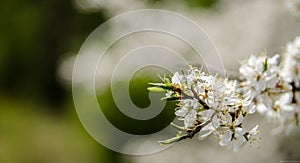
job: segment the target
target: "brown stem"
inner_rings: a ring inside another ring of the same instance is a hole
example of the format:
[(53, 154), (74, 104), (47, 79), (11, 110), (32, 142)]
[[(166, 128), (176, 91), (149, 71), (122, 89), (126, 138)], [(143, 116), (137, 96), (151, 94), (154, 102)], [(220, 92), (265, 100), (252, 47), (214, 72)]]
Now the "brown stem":
[(179, 92), (180, 93), (182, 98), (187, 99), (193, 99), (193, 96), (191, 96), (187, 94), (180, 88), (175, 88), (174, 90), (175, 92)]
[(297, 103), (296, 96), (295, 98), (296, 94), (296, 91), (300, 91), (300, 88), (296, 87), (295, 82), (293, 82), (291, 83), (293, 95), (292, 103)]
[(201, 100), (198, 95), (196, 91), (192, 88), (191, 90), (192, 90), (194, 96), (198, 101), (205, 109), (209, 109), (208, 105)]
[(188, 138), (190, 139), (194, 137), (194, 135), (198, 133), (199, 131), (200, 133), (200, 130), (211, 122), (211, 120), (206, 121), (205, 123), (197, 125), (194, 129), (190, 130), (189, 130), (183, 135), (178, 139), (178, 141), (183, 140)]

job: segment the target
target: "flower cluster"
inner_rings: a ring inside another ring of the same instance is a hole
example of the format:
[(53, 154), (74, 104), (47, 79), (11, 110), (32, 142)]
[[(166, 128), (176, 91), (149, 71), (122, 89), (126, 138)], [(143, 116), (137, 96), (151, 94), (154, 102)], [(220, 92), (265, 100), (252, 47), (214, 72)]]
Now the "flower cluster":
[(257, 139), (258, 129), (258, 125), (249, 130), (244, 128), (244, 120), (247, 115), (255, 113), (257, 111), (279, 126), (272, 131), (276, 133), (283, 131), (289, 132), (291, 128), (299, 125), (300, 101), (300, 37), (297, 37), (294, 41), (287, 44), (286, 50), (283, 61), (279, 62), (280, 56), (279, 54), (269, 57), (263, 53), (259, 56), (252, 55), (246, 60), (242, 62), (239, 70), (240, 74), (239, 80), (233, 80), (225, 79), (207, 74), (200, 69), (195, 67), (190, 67), (190, 69), (181, 73), (176, 72), (169, 78), (164, 78), (162, 83), (150, 83), (149, 90), (157, 90), (166, 92), (164, 99), (169, 100), (177, 100), (177, 107), (175, 113), (179, 120), (183, 120), (183, 126), (173, 125), (180, 130), (176, 137), (159, 142), (163, 144), (168, 144), (188, 138), (192, 138), (195, 134), (199, 134), (199, 139), (202, 140), (212, 134), (217, 137), (221, 146), (232, 147), (235, 152), (241, 147), (248, 142), (252, 143)]
[(287, 133), (295, 126), (299, 124), (299, 106), (298, 102), (299, 98), (300, 74), (300, 37), (298, 37), (292, 42), (288, 43), (284, 57), (284, 59), (280, 64), (278, 60), (280, 59), (278, 54), (272, 57), (267, 57), (266, 55), (262, 55), (257, 57), (251, 55), (249, 59), (242, 64), (240, 68), (241, 79), (245, 81), (241, 83), (243, 84), (244, 90), (250, 91), (253, 103), (257, 105), (257, 109), (259, 113), (261, 113), (274, 123), (278, 125), (278, 128), (274, 129), (273, 132), (276, 133), (284, 131)]
[[(238, 81), (219, 78), (217, 76), (207, 75), (199, 69), (192, 66), (188, 71), (180, 75), (177, 71), (170, 79), (165, 79), (165, 83), (160, 85), (152, 84), (154, 86), (158, 86), (166, 88), (166, 99), (176, 99), (179, 101), (175, 113), (178, 118), (184, 122), (184, 127), (179, 128), (186, 132), (182, 133), (177, 136), (178, 139), (171, 139), (177, 141), (186, 138), (192, 138), (199, 131), (199, 138), (204, 139), (211, 134), (213, 134), (218, 137), (219, 143), (222, 146), (233, 147), (234, 151), (237, 151), (239, 147), (243, 146), (248, 140), (254, 140), (257, 133), (258, 125), (251, 130), (246, 130), (243, 126), (243, 118), (247, 115), (255, 112), (255, 105), (252, 104), (251, 94), (249, 93), (243, 94), (243, 92), (239, 85)], [(170, 143), (169, 140), (160, 143)]]

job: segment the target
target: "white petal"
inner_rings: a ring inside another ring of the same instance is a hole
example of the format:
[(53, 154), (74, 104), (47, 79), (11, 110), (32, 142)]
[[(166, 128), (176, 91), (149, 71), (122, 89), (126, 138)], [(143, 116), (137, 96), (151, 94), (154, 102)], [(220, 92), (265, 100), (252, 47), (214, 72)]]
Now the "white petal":
[(202, 94), (206, 91), (200, 86), (202, 85), (199, 84), (194, 88), (197, 93)]
[(200, 107), (197, 100), (195, 99), (191, 101), (191, 106), (194, 108), (192, 109), (196, 109)]
[(232, 118), (230, 114), (228, 113), (223, 113), (225, 114), (221, 113), (218, 115), (220, 116), (220, 120), (222, 124), (227, 124), (232, 122), (232, 120), (231, 122)]
[(282, 108), (282, 110), (287, 111), (289, 112), (294, 111), (294, 106), (290, 105), (283, 105)]
[(202, 131), (215, 131), (214, 126), (213, 128), (212, 123), (210, 123), (208, 124), (204, 127), (200, 130)]
[(243, 137), (243, 136), (246, 132), (246, 130), (240, 127), (236, 127), (235, 130), (235, 137)]
[(233, 146), (234, 152), (238, 152), (239, 146), (237, 142), (235, 141), (234, 140)]
[(248, 112), (248, 113), (253, 114), (256, 110), (256, 105), (253, 105), (249, 106), (250, 108)]
[(265, 93), (260, 96), (261, 97), (260, 101), (265, 104), (266, 107), (268, 108), (272, 108), (272, 105), (273, 101), (267, 93)]
[(267, 86), (270, 88), (274, 88), (278, 82), (278, 79), (274, 76), (275, 77), (268, 78), (267, 81)]
[(266, 89), (266, 82), (262, 80), (259, 80), (257, 84), (257, 90), (261, 90), (262, 91)]
[(286, 103), (291, 103), (292, 99), (292, 95), (293, 97), (292, 93), (287, 93), (283, 94), (280, 98), (280, 102), (283, 103), (288, 104)]
[(257, 105), (257, 108), (258, 112), (259, 112), (263, 114), (267, 112), (268, 110), (268, 109), (264, 104), (260, 103)]
[(243, 65), (239, 70), (239, 72), (243, 75), (248, 79), (249, 78), (253, 78), (256, 74), (254, 70), (252, 68), (245, 65)]
[(180, 73), (176, 72), (175, 72), (171, 80), (172, 80), (172, 84), (176, 84), (181, 85), (181, 82), (182, 76), (178, 74)]
[(248, 99), (249, 100), (244, 100), (243, 102), (243, 106), (247, 106), (251, 104), (252, 102), (252, 100)]
[(199, 140), (203, 140), (207, 138), (213, 131), (211, 130), (201, 130), (199, 133)]
[(251, 134), (249, 135), (256, 135), (258, 132), (258, 127), (260, 126), (256, 125), (253, 129), (251, 129), (249, 133)]
[(266, 58), (265, 56), (260, 56), (258, 61), (257, 59), (256, 67), (255, 67), (257, 72), (262, 73), (263, 73), (264, 69), (265, 69), (265, 65), (264, 65)]
[(221, 135), (221, 141), (218, 143), (222, 146), (226, 146), (230, 145), (232, 137), (232, 132), (230, 131), (229, 131), (225, 132), (225, 133)]
[(234, 152), (237, 152), (239, 149), (240, 148), (245, 144), (245, 139), (238, 139), (234, 141), (233, 142), (233, 148)]
[(176, 111), (175, 114), (177, 116), (183, 117), (184, 116), (187, 114), (188, 110), (186, 107), (182, 107), (182, 108)]
[(242, 114), (240, 115), (239, 116), (235, 121), (235, 126), (236, 126), (240, 125), (243, 121), (243, 115)]
[(248, 65), (253, 66), (255, 66), (256, 62), (256, 57), (252, 54), (251, 54), (248, 60)]
[(214, 99), (212, 98), (206, 98), (205, 100), (206, 104), (210, 107), (214, 107), (215, 105)]
[(193, 126), (194, 123), (197, 117), (196, 118), (197, 112), (195, 110), (191, 110), (185, 117), (184, 119), (184, 123), (186, 128)]
[(278, 59), (280, 58), (279, 54), (277, 54), (272, 57), (268, 59), (268, 64), (271, 65), (277, 65), (278, 63)]
[(210, 109), (209, 110), (205, 110), (198, 113), (200, 115), (206, 118), (209, 118), (213, 115), (214, 111)]
[(207, 138), (214, 130), (214, 129), (211, 124), (211, 123), (206, 126), (208, 127), (204, 127), (201, 131), (200, 129), (199, 136), (199, 140), (203, 140)]
[(207, 138), (214, 130), (215, 132), (214, 126), (213, 128), (212, 123), (210, 123), (208, 124), (200, 130), (199, 135), (199, 140), (203, 140)]
[(215, 129), (216, 128), (217, 129), (220, 125), (220, 121), (217, 116), (216, 114), (212, 119), (212, 123)]

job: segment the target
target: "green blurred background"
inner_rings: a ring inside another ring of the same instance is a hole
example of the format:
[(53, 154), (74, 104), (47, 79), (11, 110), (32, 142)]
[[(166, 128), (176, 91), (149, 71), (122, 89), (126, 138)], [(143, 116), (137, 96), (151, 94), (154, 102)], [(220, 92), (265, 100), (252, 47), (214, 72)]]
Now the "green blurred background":
[[(120, 155), (103, 147), (91, 138), (80, 123), (73, 105), (72, 99), (71, 84), (67, 84), (58, 77), (59, 65), (64, 59), (76, 54), (87, 36), (97, 27), (111, 17), (106, 9), (79, 9), (74, 0), (53, 0), (49, 1), (43, 0), (39, 1), (31, 0), (1, 0), (0, 5), (0, 100), (0, 162), (11, 163), (30, 163), (41, 162), (45, 163), (76, 162), (129, 162), (121, 160)], [(174, 118), (170, 109), (169, 112), (164, 111), (161, 116), (150, 122), (141, 122), (138, 126), (141, 130), (132, 131), (140, 134), (153, 132), (166, 126)], [(131, 89), (132, 97), (136, 104), (141, 106), (149, 103), (148, 94), (146, 90), (147, 82), (155, 80), (144, 76), (143, 78), (133, 79), (131, 85), (139, 89)], [(127, 119), (118, 112), (110, 112), (105, 112), (117, 126), (124, 130), (132, 130), (131, 126), (138, 123), (129, 120), (128, 124), (124, 123)], [(196, 0), (183, 1), (192, 6), (209, 7), (216, 1)], [(99, 99), (105, 99), (104, 108), (111, 108), (115, 107), (111, 98), (111, 94), (108, 90), (106, 94), (99, 95)], [(156, 4), (158, 0), (143, 1), (148, 5)], [(153, 128), (153, 123), (162, 124)]]

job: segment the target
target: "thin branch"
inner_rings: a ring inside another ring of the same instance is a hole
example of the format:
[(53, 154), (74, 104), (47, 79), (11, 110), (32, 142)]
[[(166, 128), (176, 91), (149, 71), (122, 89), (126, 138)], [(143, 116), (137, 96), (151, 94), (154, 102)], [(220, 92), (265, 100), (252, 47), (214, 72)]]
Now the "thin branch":
[(194, 137), (195, 135), (196, 134), (201, 131), (201, 129), (207, 125), (212, 121), (210, 120), (207, 121), (201, 124), (194, 126), (196, 127), (192, 129), (188, 129), (185, 134), (181, 135), (179, 134), (175, 137), (162, 141), (159, 141), (160, 144), (165, 144), (163, 145), (174, 143), (188, 138), (190, 139)]
[(206, 110), (209, 109), (208, 105), (203, 101), (199, 98), (199, 96), (196, 91), (192, 88), (191, 90), (192, 90), (194, 96), (198, 101)]
[(194, 129), (190, 130), (187, 131), (184, 135), (180, 136), (180, 139), (179, 137), (178, 141), (183, 140), (189, 138), (190, 138), (190, 139), (194, 137), (194, 135), (198, 133), (199, 131), (200, 133), (200, 130), (211, 122), (211, 120), (206, 121), (205, 123), (197, 125)]

